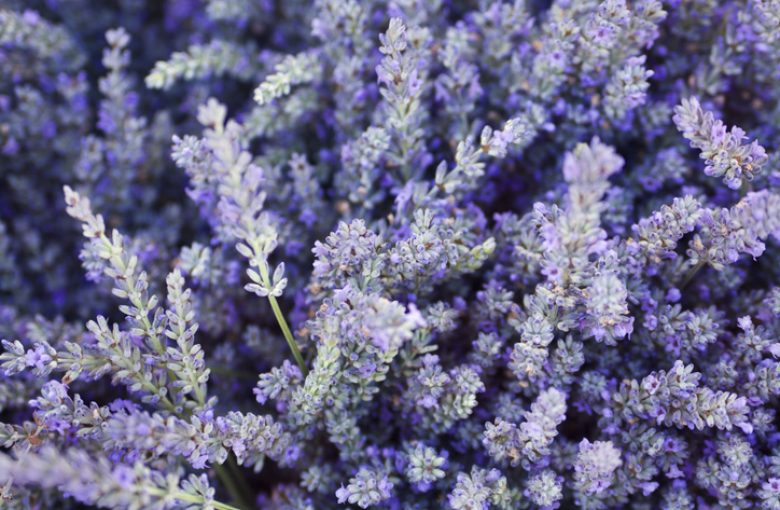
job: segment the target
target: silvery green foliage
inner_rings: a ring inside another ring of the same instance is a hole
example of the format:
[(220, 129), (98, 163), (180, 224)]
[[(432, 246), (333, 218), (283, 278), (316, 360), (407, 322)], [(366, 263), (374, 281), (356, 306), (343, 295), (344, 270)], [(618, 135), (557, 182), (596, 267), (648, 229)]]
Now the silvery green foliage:
[(0, 11), (0, 41), (4, 45), (9, 45), (29, 48), (43, 57), (50, 58), (61, 57), (71, 62), (67, 62), (74, 67), (78, 67), (83, 57), (76, 48), (76, 43), (64, 27), (51, 23), (34, 10), (26, 10), (22, 12), (15, 11), (4, 7)]
[(238, 45), (230, 41), (215, 39), (206, 44), (194, 44), (188, 47), (186, 51), (173, 52), (169, 60), (157, 62), (152, 70), (145, 78), (145, 85), (152, 89), (168, 89), (181, 80), (190, 80), (229, 75), (244, 80), (249, 80), (258, 76), (259, 70), (253, 58), (258, 49), (253, 45)]
[(318, 56), (312, 52), (286, 57), (275, 66), (274, 73), (267, 76), (263, 82), (255, 89), (254, 96), (255, 101), (261, 106), (273, 100), (290, 93), (292, 86), (313, 81), (318, 77)]

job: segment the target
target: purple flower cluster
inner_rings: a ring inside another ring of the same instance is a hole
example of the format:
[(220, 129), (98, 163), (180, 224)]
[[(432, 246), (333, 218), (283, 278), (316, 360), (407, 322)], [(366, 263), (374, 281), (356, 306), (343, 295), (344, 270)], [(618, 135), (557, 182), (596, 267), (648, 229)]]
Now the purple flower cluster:
[(0, 509), (389, 510), (634, 509), (780, 509), (780, 0), (118, 0), (0, 0)]

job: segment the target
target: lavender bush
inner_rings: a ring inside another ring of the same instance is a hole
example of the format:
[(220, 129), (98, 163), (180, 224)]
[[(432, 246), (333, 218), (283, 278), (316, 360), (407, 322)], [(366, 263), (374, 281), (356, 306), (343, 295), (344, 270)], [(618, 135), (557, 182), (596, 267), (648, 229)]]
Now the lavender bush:
[(780, 1), (776, 0), (115, 0), (0, 0), (0, 507), (6, 509), (115, 509), (324, 510), (333, 509), (703, 509), (780, 508)]

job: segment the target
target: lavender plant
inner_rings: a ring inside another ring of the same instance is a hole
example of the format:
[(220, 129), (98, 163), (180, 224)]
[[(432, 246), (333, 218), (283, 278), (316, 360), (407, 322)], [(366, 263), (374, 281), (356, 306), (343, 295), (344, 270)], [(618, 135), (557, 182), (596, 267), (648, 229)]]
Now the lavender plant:
[(778, 1), (542, 0), (211, 0), (117, 1), (0, 0), (0, 509), (330, 510), (356, 508), (435, 510), (780, 508), (780, 246), (780, 37)]

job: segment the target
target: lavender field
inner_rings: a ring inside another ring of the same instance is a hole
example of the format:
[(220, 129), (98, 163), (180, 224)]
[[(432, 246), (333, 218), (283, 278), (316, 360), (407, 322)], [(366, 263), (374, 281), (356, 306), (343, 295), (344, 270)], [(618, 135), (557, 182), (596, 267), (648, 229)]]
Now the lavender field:
[(780, 510), (780, 38), (780, 0), (0, 0), (0, 509), (17, 510), (339, 510), (609, 510)]

